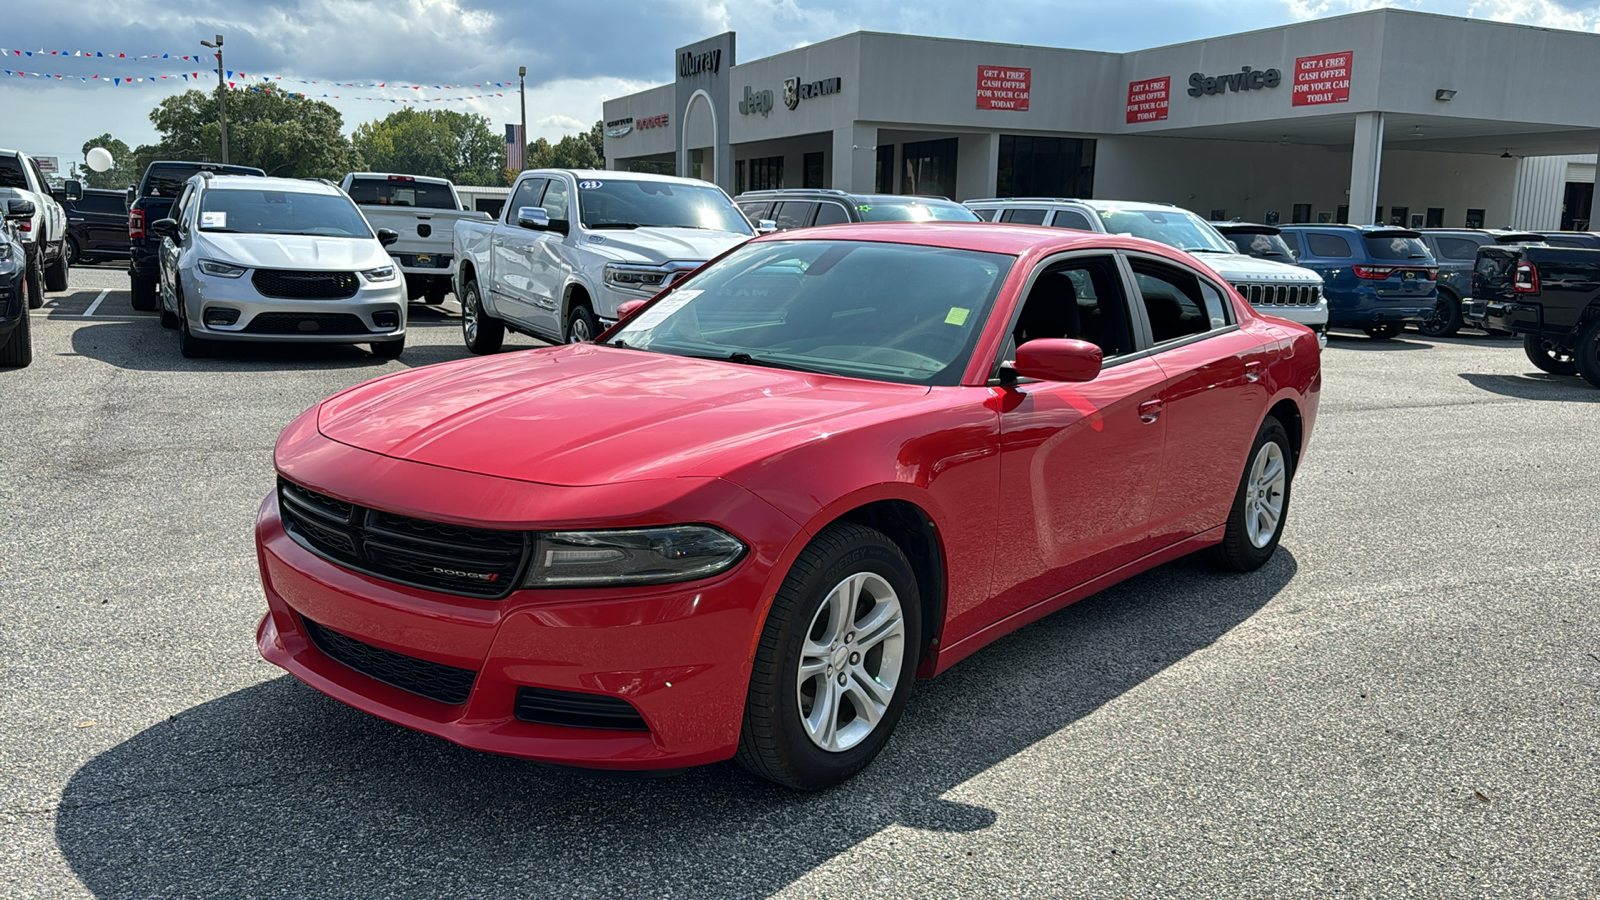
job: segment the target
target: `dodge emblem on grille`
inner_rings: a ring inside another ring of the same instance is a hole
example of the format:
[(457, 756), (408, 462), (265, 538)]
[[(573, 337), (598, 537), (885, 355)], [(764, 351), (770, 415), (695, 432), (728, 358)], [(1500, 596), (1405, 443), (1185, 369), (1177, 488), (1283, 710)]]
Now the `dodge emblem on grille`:
[(432, 571), (436, 574), (444, 575), (452, 577), (469, 579), (488, 582), (493, 582), (498, 580), (498, 573), (481, 573), (467, 572), (439, 567), (433, 567)]

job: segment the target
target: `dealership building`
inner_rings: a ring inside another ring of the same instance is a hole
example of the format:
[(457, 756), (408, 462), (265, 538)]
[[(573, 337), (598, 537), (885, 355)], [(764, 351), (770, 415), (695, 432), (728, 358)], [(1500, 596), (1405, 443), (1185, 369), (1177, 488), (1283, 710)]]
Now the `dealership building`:
[(860, 32), (746, 63), (737, 63), (735, 34), (721, 34), (679, 49), (671, 60), (674, 82), (604, 103), (606, 163), (612, 168), (671, 172), (714, 181), (729, 191), (805, 187), (953, 197), (1053, 196), (1169, 202), (1212, 217), (1258, 221), (1582, 229), (1592, 228), (1596, 153), (1600, 148), (1600, 95), (1591, 68), (1600, 55), (1600, 35), (1386, 9), (1140, 51), (1117, 53)]

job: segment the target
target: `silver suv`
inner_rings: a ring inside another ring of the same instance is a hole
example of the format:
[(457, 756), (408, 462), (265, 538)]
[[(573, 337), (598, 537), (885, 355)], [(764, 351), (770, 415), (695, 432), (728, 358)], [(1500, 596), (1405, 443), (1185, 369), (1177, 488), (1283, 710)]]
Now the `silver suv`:
[(1186, 210), (1168, 204), (1055, 198), (998, 198), (966, 201), (965, 205), (988, 221), (1051, 226), (1150, 239), (1193, 253), (1232, 285), (1257, 311), (1311, 327), (1325, 346), (1328, 313), (1321, 277), (1307, 268), (1245, 256), (1205, 220)]
[(392, 231), (374, 231), (353, 202), (337, 187), (327, 181), (201, 174), (189, 179), (168, 217), (148, 226), (159, 238), (161, 324), (179, 331), (180, 350), (185, 357), (206, 356), (218, 341), (367, 343), (378, 358), (398, 358), (405, 345), (407, 295), (405, 285), (386, 249), (398, 236)]

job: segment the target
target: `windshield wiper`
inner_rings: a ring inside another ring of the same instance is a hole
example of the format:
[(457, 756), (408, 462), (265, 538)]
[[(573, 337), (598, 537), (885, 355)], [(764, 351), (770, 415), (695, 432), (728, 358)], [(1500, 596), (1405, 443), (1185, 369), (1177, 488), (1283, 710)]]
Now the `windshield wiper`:
[(1186, 252), (1198, 252), (1215, 253), (1233, 255), (1238, 251), (1219, 250), (1219, 249), (1203, 247), (1186, 247), (1181, 249)]
[(816, 370), (796, 365), (779, 362), (766, 358), (756, 357), (747, 352), (739, 351), (725, 357), (697, 356), (692, 358), (709, 359), (720, 359), (738, 364), (812, 373), (816, 373)]
[(611, 222), (606, 223), (590, 224), (585, 225), (592, 230), (605, 229), (636, 229), (643, 226), (637, 223)]

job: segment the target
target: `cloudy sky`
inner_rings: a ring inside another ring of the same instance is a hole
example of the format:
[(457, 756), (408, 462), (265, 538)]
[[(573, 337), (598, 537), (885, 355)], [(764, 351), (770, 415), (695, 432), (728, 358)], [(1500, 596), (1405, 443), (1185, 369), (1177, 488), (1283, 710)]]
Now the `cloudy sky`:
[[(0, 46), (13, 50), (84, 50), (133, 55), (205, 53), (198, 41), (224, 33), (226, 68), (254, 75), (283, 76), (285, 85), (313, 94), (337, 94), (347, 130), (400, 108), (389, 99), (487, 94), (496, 90), (421, 91), (300, 86), (299, 80), (455, 85), (515, 81), (518, 65), (527, 65), (529, 131), (553, 139), (583, 129), (599, 118), (602, 100), (672, 80), (673, 48), (730, 29), (738, 32), (739, 59), (747, 61), (860, 29), (1114, 51), (1132, 50), (1385, 6), (1585, 31), (1600, 31), (1600, 0), (1137, 0), (1006, 0), (994, 4), (964, 0), (585, 0), (147, 0), (0, 0)], [(201, 67), (177, 60), (93, 59), (9, 55), (1, 67), (69, 78), (0, 77), (0, 146), (61, 157), (63, 169), (78, 156), (82, 142), (108, 131), (132, 145), (156, 140), (147, 113), (162, 97), (185, 89), (181, 79), (158, 80)], [(515, 89), (504, 95), (442, 105), (485, 114), (497, 128), (518, 118)], [(158, 78), (124, 87), (78, 80), (94, 76)]]

